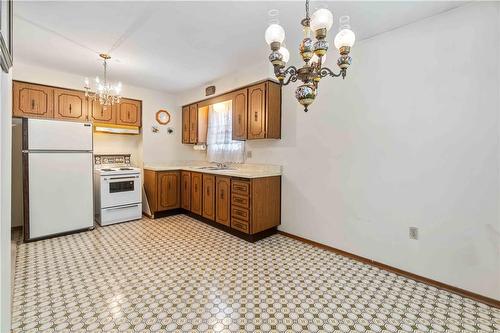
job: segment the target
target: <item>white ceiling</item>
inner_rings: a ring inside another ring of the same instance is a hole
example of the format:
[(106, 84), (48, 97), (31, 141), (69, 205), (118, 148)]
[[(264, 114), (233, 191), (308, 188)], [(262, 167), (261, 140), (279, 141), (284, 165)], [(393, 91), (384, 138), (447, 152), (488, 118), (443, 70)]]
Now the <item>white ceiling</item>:
[[(14, 59), (91, 77), (101, 74), (101, 67), (97, 53), (110, 52), (113, 58), (110, 64), (110, 78), (130, 84), (172, 92), (176, 92), (202, 85), (238, 69), (238, 67), (255, 64), (267, 58), (269, 51), (263, 36), (269, 20), (267, 12), (271, 9), (280, 9), (280, 22), (287, 34), (286, 43), (292, 52), (297, 47), (301, 37), (300, 21), (304, 14), (304, 1), (270, 1), (218, 2), (214, 1), (182, 2), (102, 2), (92, 1), (82, 2), (44, 1), (28, 2), (16, 1), (14, 7)], [(319, 5), (325, 6), (332, 10), (336, 21), (340, 15), (350, 15), (352, 27), (357, 36), (358, 41), (461, 5), (463, 2), (311, 2), (312, 10)]]

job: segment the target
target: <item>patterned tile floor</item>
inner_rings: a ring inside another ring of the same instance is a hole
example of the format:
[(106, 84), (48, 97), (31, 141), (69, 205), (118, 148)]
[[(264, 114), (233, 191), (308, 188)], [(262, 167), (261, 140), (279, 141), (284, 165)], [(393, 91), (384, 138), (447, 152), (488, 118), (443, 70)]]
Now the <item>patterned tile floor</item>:
[(97, 332), (308, 332), (500, 332), (500, 310), (431, 287), (279, 235), (251, 244), (185, 216), (180, 215), (156, 220), (144, 220), (101, 228), (88, 232), (20, 245), (17, 257), (13, 319), (13, 332), (50, 332), (54, 331)]

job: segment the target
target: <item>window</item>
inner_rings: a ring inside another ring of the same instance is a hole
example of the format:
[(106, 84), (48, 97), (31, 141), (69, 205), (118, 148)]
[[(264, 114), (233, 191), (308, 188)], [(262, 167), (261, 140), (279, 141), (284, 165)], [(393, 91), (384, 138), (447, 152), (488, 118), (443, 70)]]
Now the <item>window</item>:
[(207, 158), (209, 162), (228, 163), (243, 163), (244, 157), (244, 141), (236, 141), (232, 140), (232, 102), (230, 101), (209, 105), (207, 142)]

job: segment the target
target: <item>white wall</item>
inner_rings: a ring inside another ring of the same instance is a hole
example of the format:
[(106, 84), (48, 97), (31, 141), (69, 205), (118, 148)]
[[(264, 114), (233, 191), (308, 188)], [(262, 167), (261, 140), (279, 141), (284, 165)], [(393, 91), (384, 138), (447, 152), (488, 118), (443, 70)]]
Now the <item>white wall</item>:
[[(189, 159), (197, 158), (198, 154), (194, 153), (191, 147), (177, 144), (181, 141), (181, 112), (173, 96), (167, 93), (130, 85), (124, 84), (122, 92), (125, 97), (143, 100), (143, 130), (141, 135), (135, 136), (131, 135), (99, 134), (94, 134), (94, 153), (132, 153), (132, 163), (140, 166), (144, 163), (155, 162), (159, 163), (171, 161), (176, 158)], [(77, 74), (64, 72), (31, 64), (16, 62), (13, 71), (13, 79), (82, 90), (84, 76)], [(171, 123), (166, 126), (159, 126), (161, 130), (157, 133), (151, 132), (151, 126), (156, 124), (155, 115), (159, 109), (167, 109), (171, 115)], [(167, 135), (166, 127), (172, 127), (175, 132), (171, 135)]]
[(0, 72), (0, 107), (1, 112), (0, 121), (0, 154), (1, 158), (0, 167), (0, 264), (0, 332), (9, 332), (11, 324), (11, 225), (11, 127), (11, 114), (12, 104), (11, 83), (12, 78), (11, 73), (7, 74)]
[[(328, 78), (321, 81), (318, 98), (305, 114), (294, 98), (295, 83), (283, 88), (282, 140), (270, 140), (246, 142), (253, 155), (247, 162), (280, 164), (284, 166), (281, 230), (323, 243), (417, 274), (500, 300), (500, 248), (499, 108), (499, 20), (498, 3), (476, 3), (420, 21), (357, 43), (353, 50), (353, 63), (345, 80)], [(232, 86), (230, 77), (215, 82), (220, 92), (260, 79), (269, 68), (266, 63), (260, 70), (233, 74), (239, 81)], [(178, 98), (182, 104), (198, 99), (202, 91), (201, 87)], [(408, 226), (419, 227), (419, 240), (408, 240)], [(332, 47), (327, 65), (335, 69), (336, 52)], [(298, 55), (293, 55), (293, 64), (299, 64)]]

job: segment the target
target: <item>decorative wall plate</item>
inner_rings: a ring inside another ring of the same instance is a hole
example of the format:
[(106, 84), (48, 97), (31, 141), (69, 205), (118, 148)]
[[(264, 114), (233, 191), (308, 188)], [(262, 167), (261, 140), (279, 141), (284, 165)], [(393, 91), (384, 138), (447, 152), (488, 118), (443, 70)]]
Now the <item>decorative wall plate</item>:
[(158, 110), (156, 114), (156, 119), (159, 124), (164, 125), (168, 124), (170, 121), (171, 117), (168, 111), (166, 110)]

